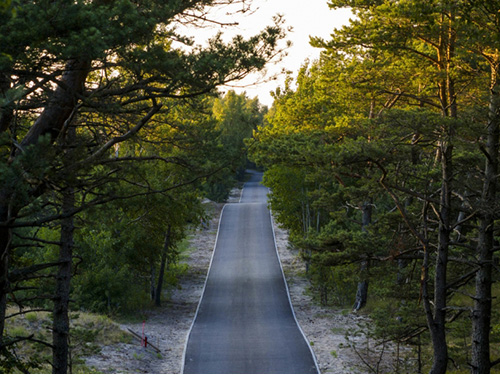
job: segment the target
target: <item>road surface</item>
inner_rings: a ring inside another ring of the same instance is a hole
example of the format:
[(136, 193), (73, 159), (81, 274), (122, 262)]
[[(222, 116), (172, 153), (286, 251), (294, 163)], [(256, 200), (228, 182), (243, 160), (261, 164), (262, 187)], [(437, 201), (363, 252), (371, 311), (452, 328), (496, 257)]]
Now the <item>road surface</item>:
[(204, 291), (195, 320), (189, 335), (184, 355), (184, 373), (319, 373), (311, 350), (297, 324), (289, 300), (288, 294), (276, 250), (270, 215), (267, 205), (267, 189), (260, 184), (262, 174), (254, 173), (251, 180), (245, 185), (240, 203), (225, 205), (222, 215), (215, 250)]

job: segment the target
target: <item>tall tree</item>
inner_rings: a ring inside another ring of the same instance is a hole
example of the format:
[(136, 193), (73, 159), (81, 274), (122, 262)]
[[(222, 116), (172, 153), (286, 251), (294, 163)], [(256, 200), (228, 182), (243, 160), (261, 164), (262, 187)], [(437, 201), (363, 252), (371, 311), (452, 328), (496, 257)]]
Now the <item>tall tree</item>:
[[(349, 25), (336, 32), (332, 41), (326, 43), (318, 39), (315, 40), (316, 45), (322, 45), (327, 48), (343, 48), (353, 46), (390, 51), (395, 53), (412, 54), (429, 63), (435, 78), (434, 84), (438, 91), (432, 104), (441, 110), (442, 115), (457, 118), (457, 103), (454, 71), (457, 34), (456, 15), (456, 1), (407, 2), (395, 4), (383, 1), (365, 1), (361, 2), (343, 1), (329, 1), (330, 7), (352, 6), (358, 18)], [(439, 208), (439, 243), (436, 255), (436, 268), (434, 274), (434, 299), (432, 307), (428, 301), (424, 301), (428, 314), (428, 322), (434, 345), (434, 362), (432, 373), (442, 373), (446, 371), (448, 360), (446, 340), (447, 273), (452, 223), (451, 213), (452, 207), (453, 154), (455, 129), (452, 123), (443, 122), (437, 154), (441, 165), (441, 198)], [(421, 93), (411, 93), (415, 96), (421, 96)]]
[[(93, 2), (60, 0), (55, 2), (21, 2), (15, 16), (8, 14), (0, 20), (0, 93), (2, 97), (0, 116), (0, 130), (2, 135), (2, 181), (0, 188), (0, 343), (2, 352), (10, 343), (4, 336), (5, 312), (7, 296), (11, 289), (9, 281), (9, 258), (12, 230), (20, 211), (50, 189), (47, 175), (57, 167), (50, 163), (58, 158), (59, 149), (53, 144), (66, 133), (69, 126), (78, 124), (88, 152), (72, 167), (72, 173), (83, 167), (110, 157), (118, 144), (129, 139), (145, 128), (162, 108), (164, 98), (188, 98), (212, 92), (220, 85), (242, 77), (255, 70), (260, 69), (279, 52), (278, 43), (284, 35), (279, 21), (248, 40), (238, 36), (228, 43), (224, 43), (220, 35), (213, 38), (206, 47), (173, 48), (174, 40), (191, 46), (193, 41), (176, 33), (175, 26), (182, 17), (182, 22), (199, 19), (208, 7), (237, 2), (232, 0), (224, 1), (201, 0), (168, 2), (150, 1), (139, 5), (129, 1)], [(44, 169), (36, 169), (35, 165), (28, 163), (35, 158), (45, 164)]]
[(479, 268), (476, 275), (474, 305), (472, 315), (472, 359), (471, 364), (473, 373), (490, 373), (492, 364), (499, 364), (500, 360), (492, 362), (490, 354), (490, 340), (492, 309), (493, 257), (496, 250), (495, 243), (495, 232), (498, 230), (494, 222), (498, 217), (498, 183), (500, 128), (500, 46), (499, 42), (500, 30), (500, 16), (498, 12), (500, 4), (496, 2), (470, 1), (466, 3), (465, 19), (468, 23), (469, 34), (471, 42), (470, 49), (485, 60), (488, 65), (490, 78), (487, 124), (483, 142), (480, 146), (485, 156), (485, 161), (482, 192), (479, 207), (479, 232), (476, 257)]
[(224, 201), (228, 196), (232, 187), (233, 187), (236, 179), (241, 181), (244, 179), (245, 171), (248, 166), (247, 150), (244, 140), (252, 137), (253, 130), (256, 130), (258, 125), (262, 124), (264, 115), (267, 111), (267, 107), (263, 107), (259, 102), (257, 98), (249, 99), (245, 92), (237, 95), (232, 89), (223, 96), (214, 99), (212, 109), (214, 117), (217, 122), (216, 128), (219, 132), (217, 139), (225, 155), (226, 163), (226, 168), (224, 173), (218, 175), (217, 178), (207, 180), (205, 187), (208, 198), (217, 201)]

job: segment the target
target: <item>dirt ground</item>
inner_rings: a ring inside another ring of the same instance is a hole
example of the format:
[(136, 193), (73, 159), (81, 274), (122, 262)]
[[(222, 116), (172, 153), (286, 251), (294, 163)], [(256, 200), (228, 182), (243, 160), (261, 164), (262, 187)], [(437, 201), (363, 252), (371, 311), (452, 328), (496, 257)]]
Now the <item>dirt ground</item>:
[[(135, 340), (130, 344), (121, 344), (103, 347), (100, 353), (86, 359), (86, 365), (100, 373), (182, 373), (183, 353), (188, 333), (192, 323), (203, 288), (214, 247), (222, 204), (213, 204), (214, 214), (207, 228), (196, 231), (190, 241), (192, 250), (186, 262), (189, 266), (188, 272), (180, 281), (179, 288), (170, 291), (167, 302), (160, 308), (147, 312), (147, 319), (144, 324), (144, 330), (149, 342), (160, 349), (160, 354), (150, 348), (142, 348), (140, 340)], [(286, 277), (297, 319), (309, 342), (316, 356), (321, 373), (367, 373), (368, 369), (352, 349), (345, 346), (346, 342), (345, 333), (355, 329), (364, 318), (349, 312), (324, 308), (315, 304), (307, 293), (308, 281), (303, 275), (303, 263), (298, 257), (297, 252), (288, 246), (288, 233), (274, 223), (277, 247)], [(126, 330), (130, 329), (142, 335), (143, 323), (121, 324), (121, 329)], [(238, 202), (240, 191), (234, 188), (228, 203)], [(394, 372), (389, 361), (386, 370), (380, 372)]]

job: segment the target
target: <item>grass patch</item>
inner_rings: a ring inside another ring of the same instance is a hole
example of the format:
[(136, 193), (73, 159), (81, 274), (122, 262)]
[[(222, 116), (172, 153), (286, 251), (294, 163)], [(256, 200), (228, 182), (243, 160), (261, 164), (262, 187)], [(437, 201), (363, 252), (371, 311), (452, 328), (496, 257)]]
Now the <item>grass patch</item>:
[[(131, 336), (120, 328), (116, 323), (106, 316), (84, 312), (71, 312), (70, 317), (70, 347), (72, 362), (72, 373), (89, 373), (90, 369), (86, 366), (82, 357), (98, 353), (102, 346), (131, 341)], [(6, 322), (6, 337), (15, 338), (28, 337), (51, 344), (52, 340), (51, 321), (51, 312), (31, 311), (11, 317)], [(52, 369), (50, 364), (52, 355), (51, 348), (38, 342), (28, 341), (21, 341), (13, 346), (13, 352), (25, 367), (19, 365), (9, 369), (6, 361), (0, 364), (0, 372), (21, 372), (28, 371), (32, 373), (50, 373)], [(8, 307), (7, 315), (17, 314), (19, 310), (13, 307)]]
[(37, 314), (34, 312), (30, 312), (26, 314), (25, 313), (25, 317), (28, 322), (33, 323), (37, 321), (38, 319)]
[(331, 327), (331, 332), (334, 334), (340, 335), (344, 336), (346, 332), (346, 328), (342, 327), (333, 327), (332, 329)]
[(8, 327), (10, 328), (6, 329), (6, 333), (7, 335), (15, 338), (16, 337), (25, 337), (29, 335), (29, 332), (25, 327), (21, 326), (15, 326), (13, 327)]
[(141, 354), (134, 353), (133, 356), (134, 359), (137, 360), (142, 360), (144, 356)]
[(74, 315), (72, 319), (72, 328), (81, 330), (82, 332), (91, 333), (87, 342), (94, 342), (99, 345), (105, 346), (123, 342), (128, 343), (132, 340), (129, 334), (119, 328), (113, 320), (107, 316), (83, 312), (81, 312)]

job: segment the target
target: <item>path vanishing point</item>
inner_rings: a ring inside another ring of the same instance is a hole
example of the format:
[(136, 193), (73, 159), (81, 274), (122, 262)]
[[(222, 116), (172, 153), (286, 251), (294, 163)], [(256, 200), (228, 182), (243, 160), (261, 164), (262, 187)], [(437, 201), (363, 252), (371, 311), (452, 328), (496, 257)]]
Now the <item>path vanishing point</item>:
[(204, 291), (185, 347), (183, 373), (320, 373), (312, 351), (296, 321), (276, 248), (270, 213), (267, 207), (267, 188), (260, 184), (262, 174), (254, 172), (250, 181), (245, 184), (240, 202), (226, 205), (222, 210), (215, 248)]

